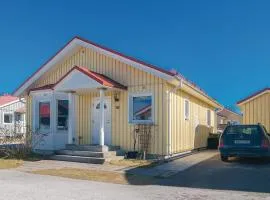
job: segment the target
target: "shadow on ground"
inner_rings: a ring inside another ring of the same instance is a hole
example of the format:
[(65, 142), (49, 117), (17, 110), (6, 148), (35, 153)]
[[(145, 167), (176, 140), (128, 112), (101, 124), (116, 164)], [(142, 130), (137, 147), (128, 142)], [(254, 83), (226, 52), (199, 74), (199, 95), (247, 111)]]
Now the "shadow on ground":
[(139, 181), (133, 178), (130, 174), (134, 174), (136, 171), (136, 169), (126, 170), (126, 177), (129, 183), (135, 185), (158, 185), (180, 187), (196, 188), (205, 189), (225, 190), (229, 190), (251, 192), (257, 192), (270, 193), (270, 159), (262, 158), (264, 159), (254, 158), (232, 158), (227, 162), (222, 162), (218, 155), (212, 158), (198, 164), (186, 170), (170, 176), (166, 178), (162, 178), (158, 176), (150, 176), (144, 175), (148, 178), (143, 178), (148, 181)]

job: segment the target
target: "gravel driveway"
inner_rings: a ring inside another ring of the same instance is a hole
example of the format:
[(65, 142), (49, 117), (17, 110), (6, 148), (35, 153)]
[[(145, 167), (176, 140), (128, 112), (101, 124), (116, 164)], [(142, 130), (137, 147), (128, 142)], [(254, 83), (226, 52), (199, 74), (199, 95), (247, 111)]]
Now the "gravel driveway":
[(17, 199), (24, 200), (33, 200), (37, 199), (42, 200), (70, 200), (74, 199), (79, 200), (86, 200), (93, 199), (102, 200), (115, 199), (119, 200), (124, 199), (141, 199), (139, 200), (148, 199), (233, 199), (237, 200), (242, 199), (266, 199), (269, 194), (257, 193), (253, 193), (233, 191), (220, 191), (205, 189), (196, 189), (180, 187), (173, 187), (153, 185), (145, 186), (123, 185), (77, 180), (48, 176), (44, 176), (21, 172), (14, 170), (0, 170), (0, 178), (1, 192), (0, 199), (11, 200)]

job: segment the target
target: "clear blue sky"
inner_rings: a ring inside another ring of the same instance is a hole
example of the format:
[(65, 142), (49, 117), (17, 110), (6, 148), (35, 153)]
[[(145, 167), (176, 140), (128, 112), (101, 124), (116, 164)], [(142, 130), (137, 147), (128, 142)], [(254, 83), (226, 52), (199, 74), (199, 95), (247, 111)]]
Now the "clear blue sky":
[(270, 85), (270, 1), (255, 1), (242, 0), (224, 1), (194, 1), (190, 0), (176, 1), (138, 1), (75, 1), (76, 5), (70, 1), (36, 1), (1, 1), (0, 12), (0, 65), (2, 74), (0, 80), (1, 92), (11, 92), (61, 47), (74, 36), (78, 35), (122, 52), (167, 69), (174, 68), (204, 89), (209, 94), (225, 105), (231, 105), (243, 97), (259, 89)]

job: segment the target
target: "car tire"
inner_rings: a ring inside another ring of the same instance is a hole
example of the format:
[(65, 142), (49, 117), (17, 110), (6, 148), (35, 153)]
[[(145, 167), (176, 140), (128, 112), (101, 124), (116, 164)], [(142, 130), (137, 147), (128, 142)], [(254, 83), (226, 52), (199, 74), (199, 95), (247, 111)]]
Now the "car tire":
[(228, 156), (221, 155), (221, 160), (224, 162), (228, 162)]

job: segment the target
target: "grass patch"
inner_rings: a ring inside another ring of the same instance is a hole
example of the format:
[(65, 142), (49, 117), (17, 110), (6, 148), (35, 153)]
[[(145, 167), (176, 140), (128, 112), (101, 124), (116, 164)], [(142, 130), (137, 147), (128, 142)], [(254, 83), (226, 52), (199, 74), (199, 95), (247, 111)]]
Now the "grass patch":
[(124, 159), (122, 160), (113, 160), (109, 162), (109, 164), (118, 166), (129, 167), (142, 167), (144, 168), (153, 167), (159, 164), (157, 163), (152, 161), (146, 160), (129, 159)]
[(68, 178), (84, 180), (89, 180), (93, 181), (106, 182), (120, 184), (134, 184), (141, 185), (152, 184), (154, 181), (154, 179), (150, 177), (134, 175), (132, 174), (125, 174), (114, 172), (105, 171), (99, 170), (81, 169), (71, 168), (63, 168), (61, 169), (49, 169), (33, 171), (31, 173), (43, 175), (47, 175), (64, 177)]
[(23, 163), (23, 161), (22, 160), (14, 159), (0, 159), (0, 169), (7, 169), (16, 168), (22, 165)]

